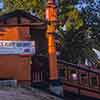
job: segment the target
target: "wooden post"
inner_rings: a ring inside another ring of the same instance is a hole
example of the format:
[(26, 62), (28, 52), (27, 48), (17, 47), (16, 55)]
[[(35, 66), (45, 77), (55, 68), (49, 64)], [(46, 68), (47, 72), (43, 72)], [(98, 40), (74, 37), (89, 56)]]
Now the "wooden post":
[(49, 77), (50, 83), (49, 81), (50, 87), (50, 91), (55, 94), (58, 95), (63, 95), (63, 89), (59, 80), (58, 79), (58, 74), (57, 63), (56, 54), (56, 50), (55, 43), (54, 34), (56, 30), (56, 25), (57, 17), (56, 6), (54, 4), (53, 0), (48, 0), (48, 2), (46, 10), (46, 19), (48, 23), (47, 29), (48, 39), (48, 48), (49, 62)]
[(54, 32), (56, 31), (56, 27), (55, 23), (57, 19), (56, 8), (56, 7), (53, 2), (53, 0), (48, 0), (46, 11), (46, 19), (48, 23), (47, 29), (48, 39), (48, 48), (49, 62), (49, 73), (50, 73), (49, 77), (50, 75), (49, 79), (52, 80), (57, 80), (58, 78), (57, 66), (56, 57), (56, 51), (54, 37)]

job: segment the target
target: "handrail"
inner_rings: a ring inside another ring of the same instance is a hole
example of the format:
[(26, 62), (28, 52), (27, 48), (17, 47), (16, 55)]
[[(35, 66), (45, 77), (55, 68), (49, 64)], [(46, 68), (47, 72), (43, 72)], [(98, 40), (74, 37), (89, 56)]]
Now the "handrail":
[(58, 61), (58, 66), (59, 78), (63, 84), (64, 84), (69, 86), (78, 88), (80, 90), (85, 90), (93, 92), (100, 94), (100, 71), (99, 71), (95, 69), (91, 69), (90, 66), (86, 66), (86, 68), (79, 65), (68, 63), (64, 61)]
[(62, 60), (58, 60), (57, 63), (60, 64), (68, 65), (65, 67), (69, 66), (75, 68), (81, 69), (87, 71), (94, 73), (100, 74), (100, 70), (94, 69), (91, 68), (91, 66), (85, 65), (84, 66), (84, 67), (78, 64), (74, 64), (70, 63), (67, 62)]

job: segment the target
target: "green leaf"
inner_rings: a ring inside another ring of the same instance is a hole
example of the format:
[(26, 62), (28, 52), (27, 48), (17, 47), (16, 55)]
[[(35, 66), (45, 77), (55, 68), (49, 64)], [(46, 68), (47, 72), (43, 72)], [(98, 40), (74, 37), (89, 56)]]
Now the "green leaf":
[(72, 28), (71, 23), (68, 19), (68, 21), (66, 21), (65, 25), (66, 23), (66, 26), (67, 31), (70, 31)]
[(83, 21), (81, 19), (76, 22), (76, 26), (75, 29), (79, 29), (82, 25), (83, 27)]

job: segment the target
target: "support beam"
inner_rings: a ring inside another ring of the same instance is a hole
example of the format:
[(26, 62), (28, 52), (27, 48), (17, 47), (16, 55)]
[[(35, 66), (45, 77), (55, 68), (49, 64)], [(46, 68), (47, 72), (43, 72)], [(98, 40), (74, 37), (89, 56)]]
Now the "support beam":
[(49, 77), (50, 83), (49, 81), (50, 85), (50, 91), (55, 94), (58, 95), (62, 95), (63, 93), (63, 89), (61, 85), (59, 80), (58, 79), (58, 74), (57, 63), (56, 52), (56, 48), (55, 43), (54, 34), (56, 30), (57, 15), (56, 8), (56, 7), (53, 0), (48, 0), (46, 11), (46, 19), (48, 23), (47, 29), (48, 39), (48, 48), (49, 62)]

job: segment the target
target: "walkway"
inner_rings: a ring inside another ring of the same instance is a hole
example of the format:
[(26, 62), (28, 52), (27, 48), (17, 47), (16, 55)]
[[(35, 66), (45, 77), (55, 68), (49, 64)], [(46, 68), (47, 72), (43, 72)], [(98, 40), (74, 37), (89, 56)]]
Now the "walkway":
[(34, 89), (32, 91), (22, 88), (10, 88), (4, 87), (6, 88), (1, 88), (0, 91), (0, 100), (61, 100), (61, 99), (51, 95), (40, 90)]

